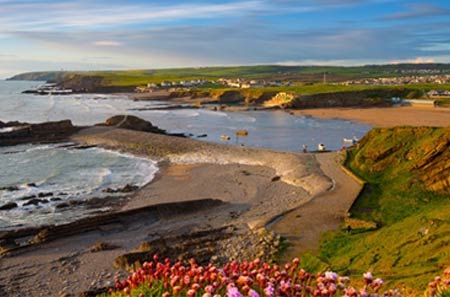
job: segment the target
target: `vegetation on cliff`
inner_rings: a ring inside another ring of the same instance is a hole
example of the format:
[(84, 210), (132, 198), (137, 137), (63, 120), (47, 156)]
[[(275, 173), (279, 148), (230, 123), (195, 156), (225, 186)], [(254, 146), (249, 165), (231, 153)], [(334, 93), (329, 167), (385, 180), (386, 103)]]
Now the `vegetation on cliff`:
[[(173, 296), (200, 297), (242, 297), (246, 296), (253, 297), (298, 296), (310, 297), (315, 296), (330, 297), (334, 296), (353, 297), (399, 297), (404, 296), (403, 292), (397, 288), (389, 290), (385, 288), (383, 279), (375, 278), (371, 272), (363, 273), (358, 279), (352, 280), (346, 276), (340, 276), (333, 271), (329, 271), (313, 274), (304, 270), (298, 258), (293, 259), (290, 263), (279, 265), (263, 262), (258, 259), (240, 263), (236, 261), (230, 262), (221, 267), (212, 263), (203, 266), (196, 263), (195, 258), (185, 262), (179, 261), (172, 264), (168, 258), (160, 262), (158, 256), (154, 255), (152, 259), (145, 263), (125, 279), (116, 278), (115, 288), (110, 288), (108, 293), (103, 293), (98, 297), (169, 297)], [(450, 271), (448, 267), (441, 276), (437, 276), (429, 284), (423, 295), (427, 297), (449, 297)]]
[(398, 127), (387, 129), (373, 129), (359, 142), (357, 147), (350, 151), (346, 165), (368, 183), (350, 210), (352, 217), (376, 224), (377, 228), (345, 230), (327, 235), (322, 243), (319, 258), (337, 271), (351, 275), (358, 274), (369, 269), (378, 273), (391, 285), (402, 285), (414, 291), (425, 288), (429, 279), (450, 262), (450, 220), (448, 216), (450, 209), (450, 128), (412, 127)]

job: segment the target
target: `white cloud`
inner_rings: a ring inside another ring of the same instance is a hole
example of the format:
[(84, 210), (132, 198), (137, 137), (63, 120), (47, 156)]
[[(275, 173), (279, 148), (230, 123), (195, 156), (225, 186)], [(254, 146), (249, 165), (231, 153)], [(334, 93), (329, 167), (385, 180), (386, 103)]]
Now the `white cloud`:
[(102, 47), (115, 47), (122, 46), (122, 43), (117, 41), (113, 41), (105, 40), (103, 41), (97, 41), (93, 42), (94, 47), (95, 46)]
[(436, 63), (436, 61), (434, 58), (424, 57), (418, 57), (411, 59), (407, 59), (395, 60), (389, 61), (389, 64), (393, 64), (410, 63), (415, 64), (432, 63)]
[[(25, 30), (34, 31), (71, 29), (84, 28), (95, 29), (95, 27), (108, 27), (121, 26), (144, 23), (148, 24), (165, 21), (212, 18), (233, 15), (243, 15), (269, 7), (264, 0), (247, 0), (249, 1), (208, 4), (204, 3), (167, 5), (148, 4), (98, 3), (83, 2), (79, 3), (66, 2), (52, 3), (23, 3), (8, 5), (0, 5), (0, 11), (3, 15), (0, 24), (3, 31), (18, 31)], [(36, 15), (36, 11), (41, 12)]]

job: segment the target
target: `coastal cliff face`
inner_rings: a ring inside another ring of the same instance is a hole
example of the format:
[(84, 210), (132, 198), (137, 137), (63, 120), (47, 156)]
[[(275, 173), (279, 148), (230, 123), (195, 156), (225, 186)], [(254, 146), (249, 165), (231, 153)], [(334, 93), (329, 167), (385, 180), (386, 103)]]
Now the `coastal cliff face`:
[(413, 183), (419, 180), (428, 191), (440, 192), (450, 194), (450, 127), (444, 128), (416, 127), (397, 127), (389, 129), (374, 129), (367, 134), (359, 143), (360, 148), (356, 154), (352, 165), (370, 173), (379, 173), (385, 171), (389, 171), (392, 176), (397, 176), (409, 172), (413, 177), (410, 182)]
[(66, 72), (27, 72), (29, 73), (24, 73), (16, 75), (8, 79), (9, 80), (16, 80), (35, 81), (41, 81), (54, 82), (62, 80), (66, 74)]
[(130, 92), (134, 91), (135, 86), (121, 86), (111, 85), (106, 78), (96, 75), (74, 74), (64, 75), (64, 78), (56, 82), (59, 88), (66, 89), (71, 89), (77, 93), (103, 93), (126, 92)]
[(290, 102), (286, 107), (296, 109), (320, 108), (343, 107), (352, 107), (356, 106), (361, 107), (383, 107), (392, 105), (389, 99), (392, 97), (397, 97), (397, 92), (390, 92), (366, 90), (368, 91), (340, 92), (309, 95), (300, 96)]
[(352, 217), (371, 224), (376, 227), (363, 227), (353, 226), (351, 230), (340, 231), (324, 240), (321, 249), (321, 255), (335, 270), (361, 273), (368, 269), (379, 272), (388, 285), (406, 286), (405, 296), (418, 296), (420, 291), (427, 286), (428, 279), (448, 263), (448, 242), (450, 242), (450, 221), (448, 217), (450, 210), (450, 127), (443, 128), (423, 127), (397, 127), (388, 129), (382, 128), (373, 129), (358, 142), (357, 146), (350, 150), (346, 166), (367, 182), (350, 211)]

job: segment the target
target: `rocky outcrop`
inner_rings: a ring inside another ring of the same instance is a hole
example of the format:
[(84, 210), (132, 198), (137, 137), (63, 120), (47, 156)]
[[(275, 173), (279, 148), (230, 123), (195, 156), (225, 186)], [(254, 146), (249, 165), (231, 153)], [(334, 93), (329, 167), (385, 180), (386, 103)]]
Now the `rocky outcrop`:
[(363, 91), (352, 91), (342, 92), (326, 93), (310, 95), (302, 95), (291, 101), (285, 106), (288, 108), (298, 109), (317, 108), (346, 107), (352, 107), (356, 106), (361, 107), (380, 107), (392, 105), (391, 101), (386, 99), (400, 96), (404, 92), (400, 91), (370, 90), (365, 90)]
[(222, 103), (224, 104), (229, 103), (238, 103), (243, 101), (245, 97), (238, 91), (226, 91), (217, 97), (219, 103)]
[(16, 145), (26, 143), (47, 143), (63, 141), (64, 140), (74, 133), (80, 130), (82, 128), (73, 126), (70, 120), (63, 120), (63, 121), (40, 123), (40, 124), (15, 123), (15, 125), (8, 123), (7, 127), (18, 127), (15, 130), (4, 133), (0, 133), (0, 146)]
[(36, 81), (40, 81), (55, 82), (61, 80), (67, 73), (68, 72), (60, 71), (51, 71), (47, 72), (31, 72), (19, 74), (12, 77), (7, 80), (19, 80)]
[(372, 173), (385, 172), (389, 172), (392, 177), (400, 175), (406, 172), (410, 175), (410, 183), (417, 183), (419, 180), (427, 190), (435, 192), (450, 193), (450, 127), (444, 128), (420, 127), (397, 127), (386, 129), (373, 129), (358, 143), (358, 147), (355, 153), (354, 160), (352, 165), (361, 170)]
[[(0, 250), (8, 251), (17, 250), (23, 250), (32, 245), (41, 243), (76, 234), (82, 234), (89, 231), (98, 230), (99, 226), (113, 225), (123, 223), (131, 224), (137, 222), (143, 218), (150, 221), (180, 215), (187, 215), (191, 213), (225, 205), (222, 201), (211, 199), (200, 199), (191, 201), (159, 204), (147, 206), (142, 208), (104, 214), (93, 217), (84, 218), (72, 223), (59, 225), (25, 228), (6, 231), (0, 231)], [(33, 240), (27, 241), (27, 244), (18, 246), (18, 242), (22, 242), (25, 238), (33, 238)], [(3, 243), (14, 244), (7, 247)]]
[(0, 121), (0, 128), (2, 128), (6, 127), (6, 124), (4, 122)]
[(166, 131), (161, 129), (154, 125), (150, 122), (142, 119), (135, 116), (129, 115), (118, 115), (110, 118), (105, 121), (104, 126), (111, 126), (119, 128), (132, 130), (145, 132), (149, 132), (159, 134), (166, 134)]
[(13, 202), (9, 202), (5, 204), (0, 206), (0, 210), (8, 210), (13, 209), (18, 207), (17, 203)]

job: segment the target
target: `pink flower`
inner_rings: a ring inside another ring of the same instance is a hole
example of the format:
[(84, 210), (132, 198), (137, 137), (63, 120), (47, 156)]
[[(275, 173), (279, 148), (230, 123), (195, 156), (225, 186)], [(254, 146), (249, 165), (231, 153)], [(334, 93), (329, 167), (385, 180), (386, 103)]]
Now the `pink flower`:
[(371, 272), (366, 272), (368, 273), (364, 273), (363, 276), (366, 282), (367, 283), (371, 283), (373, 280), (373, 276)]
[(230, 286), (229, 286), (227, 290), (227, 297), (243, 297), (243, 296), (236, 287)]
[(378, 278), (374, 280), (373, 283), (374, 286), (382, 286), (384, 282), (383, 281), (382, 279)]
[(260, 296), (257, 292), (252, 289), (250, 289), (250, 291), (248, 293), (248, 297), (260, 297)]
[(268, 286), (264, 289), (264, 293), (266, 296), (267, 297), (271, 297), (275, 296), (275, 290), (272, 283), (268, 283)]
[(338, 275), (334, 272), (330, 271), (326, 271), (328, 272), (325, 272), (325, 279), (332, 282), (336, 282), (338, 279)]

